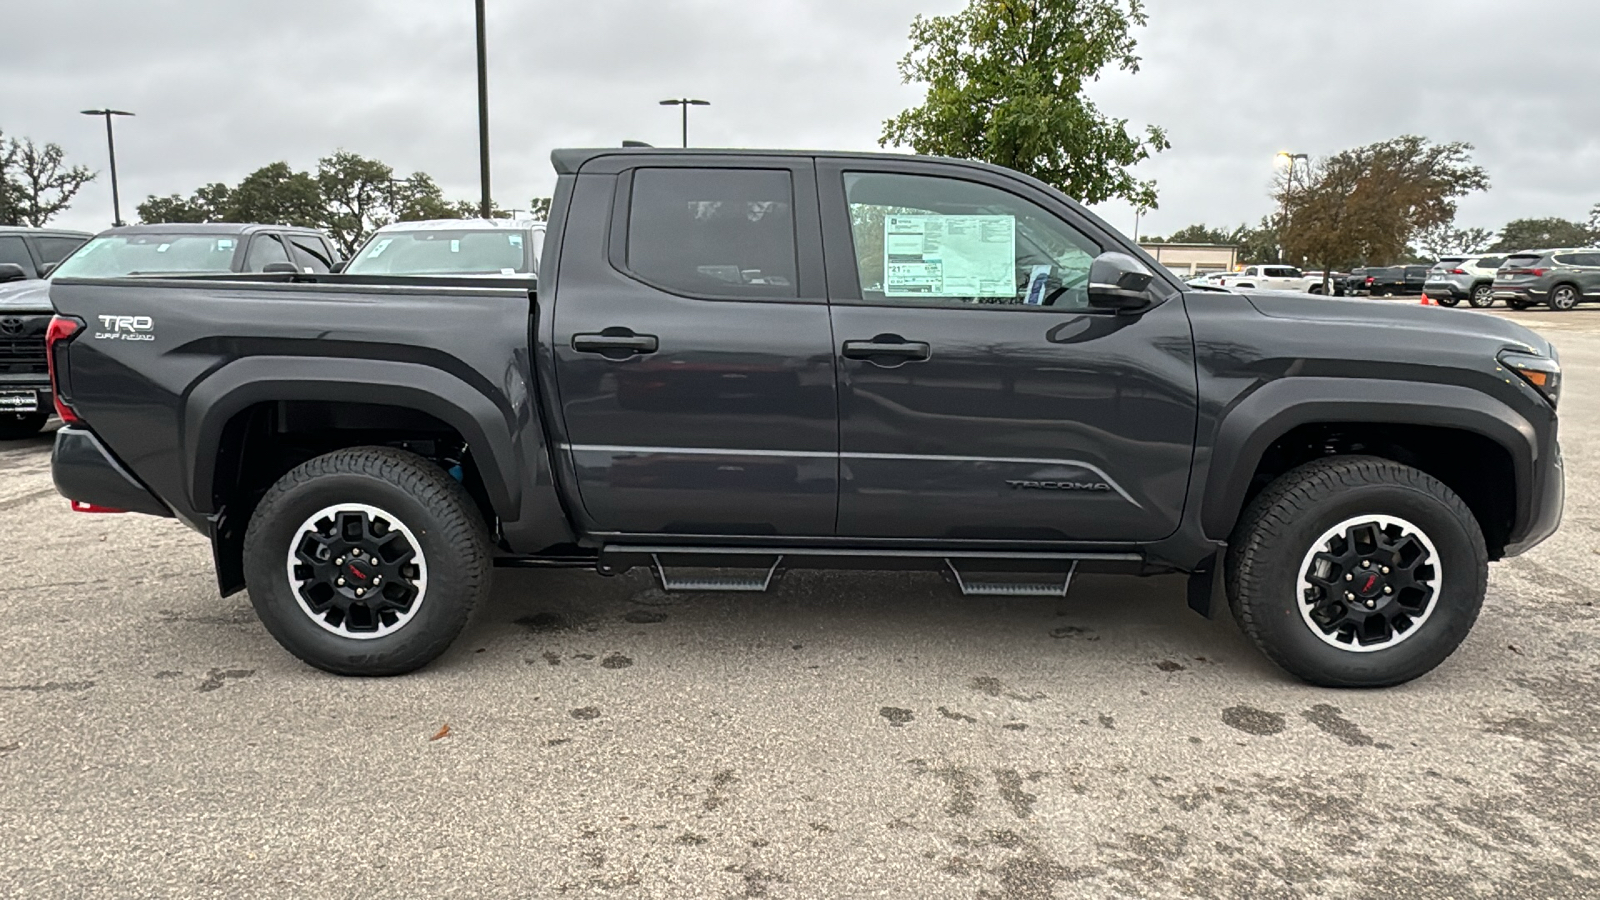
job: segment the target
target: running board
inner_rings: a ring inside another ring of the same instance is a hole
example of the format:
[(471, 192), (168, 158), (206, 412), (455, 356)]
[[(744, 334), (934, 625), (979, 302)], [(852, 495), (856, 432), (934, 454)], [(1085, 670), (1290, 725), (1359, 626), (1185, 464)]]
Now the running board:
[(769, 589), (784, 556), (778, 554), (764, 571), (758, 568), (706, 566), (671, 566), (663, 563), (660, 554), (651, 554), (652, 563), (663, 591), (724, 592), (764, 592)]
[(1011, 597), (1065, 597), (1070, 589), (1071, 583), (1079, 563), (1074, 559), (1063, 573), (1038, 572), (1007, 580), (976, 580), (980, 578), (1004, 577), (1007, 573), (994, 571), (982, 572), (970, 572), (964, 576), (956, 560), (947, 558), (945, 562), (961, 593), (967, 597), (988, 596)]

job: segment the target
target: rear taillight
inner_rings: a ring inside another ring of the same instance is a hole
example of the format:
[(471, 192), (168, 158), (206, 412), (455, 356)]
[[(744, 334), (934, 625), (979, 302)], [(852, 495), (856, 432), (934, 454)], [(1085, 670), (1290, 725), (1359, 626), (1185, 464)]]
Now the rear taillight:
[(1372, 276), (1367, 276), (1365, 279), (1365, 283), (1369, 285), (1374, 283), (1376, 279)]
[(1519, 268), (1509, 268), (1502, 271), (1498, 274), (1510, 276), (1522, 276), (1527, 275), (1535, 277), (1540, 277), (1544, 275), (1546, 270), (1542, 268)]
[(1456, 268), (1451, 270), (1450, 274), (1457, 275), (1463, 275), (1467, 274), (1462, 268)]
[(71, 407), (61, 388), (62, 383), (63, 357), (67, 346), (83, 328), (82, 320), (56, 315), (49, 324), (46, 337), (48, 367), (55, 409), (58, 416), (67, 424), (77, 424), (81, 419)]

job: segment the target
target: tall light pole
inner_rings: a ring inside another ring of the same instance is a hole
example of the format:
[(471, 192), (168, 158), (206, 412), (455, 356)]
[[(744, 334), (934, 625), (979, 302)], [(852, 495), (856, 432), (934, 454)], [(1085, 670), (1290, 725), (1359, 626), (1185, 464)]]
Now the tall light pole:
[(1288, 226), (1289, 218), (1289, 201), (1294, 185), (1294, 177), (1297, 162), (1309, 162), (1309, 155), (1302, 153), (1293, 153), (1286, 151), (1282, 151), (1276, 154), (1276, 159), (1282, 159), (1287, 161), (1288, 169), (1286, 177), (1286, 187), (1282, 204), (1282, 222), (1278, 239), (1280, 263), (1287, 263), (1286, 252), (1283, 238)]
[(682, 148), (688, 148), (688, 110), (690, 106), (709, 106), (711, 102), (699, 99), (681, 98), (660, 101), (660, 105), (667, 106), (677, 105), (682, 107)]
[(82, 114), (89, 116), (102, 116), (105, 120), (109, 155), (114, 214), (113, 227), (120, 227), (124, 225), (120, 213), (120, 200), (112, 118), (116, 116), (133, 116), (133, 113), (109, 108), (104, 109), (82, 110)]
[(485, 0), (475, 0), (479, 126), (481, 189), (480, 213), (483, 219), (491, 218), (492, 208), (490, 168), (488, 89), (486, 51)]

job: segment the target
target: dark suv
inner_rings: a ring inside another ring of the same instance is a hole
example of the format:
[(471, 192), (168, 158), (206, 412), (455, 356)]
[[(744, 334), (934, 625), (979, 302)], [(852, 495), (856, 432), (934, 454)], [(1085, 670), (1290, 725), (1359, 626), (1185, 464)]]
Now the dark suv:
[(0, 227), (0, 283), (44, 278), (55, 265), (68, 256), (92, 237), (90, 233), (62, 230), (13, 227)]
[(1600, 297), (1600, 249), (1557, 249), (1540, 251), (1527, 251), (1510, 255), (1496, 272), (1493, 288), (1494, 297), (1504, 300), (1511, 309), (1523, 309), (1541, 302), (1556, 311), (1569, 311), (1584, 299)]
[(1429, 266), (1395, 266), (1380, 268), (1367, 268), (1366, 273), (1366, 292), (1372, 296), (1421, 296), (1429, 271)]

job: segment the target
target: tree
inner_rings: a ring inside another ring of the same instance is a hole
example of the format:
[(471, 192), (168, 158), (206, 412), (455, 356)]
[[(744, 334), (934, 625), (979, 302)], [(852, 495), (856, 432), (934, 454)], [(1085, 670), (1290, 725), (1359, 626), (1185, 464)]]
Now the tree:
[(928, 85), (924, 103), (885, 122), (881, 145), (911, 146), (917, 153), (978, 159), (1015, 169), (1043, 180), (1082, 202), (1095, 204), (1118, 196), (1147, 209), (1156, 208), (1156, 184), (1134, 178), (1131, 167), (1170, 146), (1164, 130), (1150, 125), (1141, 136), (1130, 132), (1127, 119), (1114, 119), (1102, 113), (1084, 94), (1085, 85), (1097, 80), (1105, 67), (1137, 73), (1139, 65), (1132, 29), (1147, 23), (1142, 0), (970, 0), (967, 8), (950, 16), (916, 17), (909, 32), (913, 48), (898, 66), (905, 82)]
[(1201, 244), (1213, 244), (1224, 245), (1237, 244), (1239, 235), (1246, 229), (1242, 225), (1231, 232), (1222, 229), (1209, 227), (1202, 223), (1183, 227), (1165, 238), (1153, 237), (1146, 239), (1146, 243)]
[(1592, 229), (1581, 224), (1560, 218), (1542, 218), (1538, 219), (1519, 219), (1508, 223), (1500, 233), (1499, 239), (1489, 250), (1503, 253), (1534, 249), (1584, 246), (1594, 241), (1595, 235)]
[(322, 224), (324, 204), (318, 181), (308, 173), (295, 171), (285, 162), (274, 162), (248, 175), (234, 188), (226, 192), (225, 221), (317, 227)]
[(37, 145), (29, 138), (6, 138), (0, 133), (0, 224), (42, 227), (70, 206), (72, 201), (82, 188), (96, 177), (87, 167), (66, 165), (63, 150), (56, 144)]
[(551, 208), (552, 198), (546, 197), (542, 198), (536, 197), (530, 200), (530, 217), (534, 219), (548, 220)]
[(224, 183), (213, 183), (198, 189), (189, 199), (175, 193), (166, 197), (149, 197), (137, 207), (140, 221), (145, 224), (222, 222), (229, 221), (231, 217), (231, 190)]
[(1417, 235), (1452, 226), (1458, 197), (1488, 187), (1487, 174), (1471, 160), (1471, 144), (1456, 142), (1436, 145), (1419, 136), (1404, 136), (1339, 153), (1311, 163), (1304, 178), (1293, 184), (1280, 182), (1275, 198), (1286, 211), (1282, 240), (1288, 258), (1311, 261), (1326, 272), (1359, 264), (1388, 265), (1410, 258), (1410, 244)]

